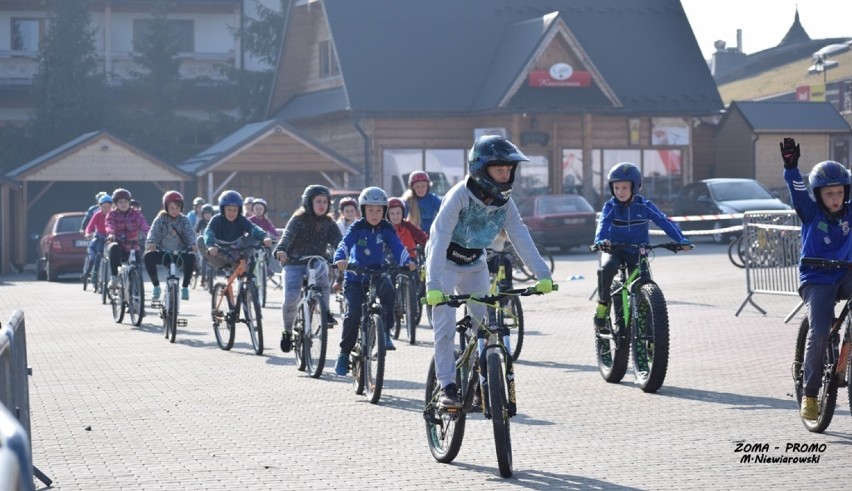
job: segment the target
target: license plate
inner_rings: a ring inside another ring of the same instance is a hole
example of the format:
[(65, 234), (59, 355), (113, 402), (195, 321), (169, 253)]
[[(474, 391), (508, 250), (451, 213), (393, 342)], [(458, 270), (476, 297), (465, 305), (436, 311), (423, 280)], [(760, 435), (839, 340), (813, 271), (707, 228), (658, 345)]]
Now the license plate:
[(75, 240), (74, 243), (75, 247), (82, 248), (84, 248), (88, 246), (88, 241), (82, 239), (80, 240)]
[(576, 224), (585, 223), (586, 219), (584, 218), (567, 218), (565, 219), (564, 220), (564, 224), (568, 225), (569, 224)]

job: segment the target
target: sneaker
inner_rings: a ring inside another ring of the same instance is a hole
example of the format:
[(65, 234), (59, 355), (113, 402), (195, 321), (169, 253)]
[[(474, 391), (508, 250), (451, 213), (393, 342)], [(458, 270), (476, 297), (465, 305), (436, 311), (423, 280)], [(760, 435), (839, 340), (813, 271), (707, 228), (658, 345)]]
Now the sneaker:
[(438, 406), (445, 409), (452, 408), (460, 408), (461, 404), (457, 392), (457, 388), (456, 384), (452, 383), (446, 386), (442, 389), (438, 399)]
[(109, 289), (116, 289), (119, 287), (119, 283), (118, 278), (116, 275), (112, 275), (110, 279), (109, 285)]
[(153, 287), (152, 292), (152, 300), (156, 301), (157, 299), (158, 301), (161, 293), (161, 289), (159, 285)]
[(189, 300), (189, 291), (188, 287), (182, 287), (181, 292), (181, 299), (184, 300)]
[(344, 376), (348, 374), (349, 368), (349, 355), (345, 353), (340, 353), (337, 359), (335, 366), (335, 373), (340, 376)]
[(388, 351), (392, 351), (396, 350), (396, 348), (392, 341), (391, 335), (387, 334), (385, 338), (386, 350)]
[(819, 414), (818, 402), (816, 397), (807, 397), (807, 396), (803, 398), (800, 413), (802, 419), (814, 421), (813, 420), (818, 420)]
[(609, 316), (609, 305), (598, 301), (594, 316), (594, 324), (596, 328), (600, 329), (605, 328), (607, 324), (607, 320)]
[(291, 351), (292, 345), (292, 333), (288, 331), (283, 331), (280, 343), (280, 348), (282, 352), (287, 353)]
[(327, 324), (329, 327), (337, 324), (337, 321), (334, 316), (330, 311), (327, 311)]

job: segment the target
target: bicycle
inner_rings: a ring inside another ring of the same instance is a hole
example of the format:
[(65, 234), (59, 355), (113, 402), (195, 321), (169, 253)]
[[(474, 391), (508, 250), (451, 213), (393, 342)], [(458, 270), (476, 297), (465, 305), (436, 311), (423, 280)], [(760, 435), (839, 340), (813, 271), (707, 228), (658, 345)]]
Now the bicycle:
[(377, 279), (391, 274), (399, 268), (389, 266), (387, 271), (366, 269), (349, 265), (347, 269), (368, 278), (368, 290), (363, 303), (359, 325), (359, 334), (354, 348), (350, 354), (351, 371), (357, 395), (365, 395), (371, 404), (377, 404), (380, 400), (383, 384), (386, 352), (385, 335), (385, 328), (382, 318), (382, 309), (377, 290)]
[[(524, 316), (520, 298), (514, 295), (502, 297), (496, 313), (498, 324), (508, 328), (511, 342), (513, 360), (517, 361), (523, 347), (524, 339)], [(503, 256), (513, 256), (513, 252), (497, 251), (490, 249), (486, 249), (488, 254), (493, 254), (497, 256), (497, 271), (491, 275), (491, 282), (488, 294), (492, 295), (510, 290), (507, 275), (506, 267), (503, 260)]]
[[(105, 239), (105, 236), (100, 235), (96, 235), (94, 239), (100, 243), (96, 247), (96, 255), (92, 258), (87, 254), (85, 259), (83, 272), (89, 271), (89, 273), (82, 276), (83, 290), (87, 291), (88, 283), (92, 283), (93, 291), (96, 293), (98, 292), (99, 282), (99, 269), (100, 261), (103, 256), (103, 251)], [(90, 261), (93, 263), (90, 270)]]
[(152, 308), (159, 309), (163, 325), (165, 337), (173, 344), (176, 338), (176, 330), (178, 326), (182, 327), (186, 327), (187, 323), (186, 319), (179, 319), (180, 291), (177, 269), (182, 266), (181, 254), (188, 251), (188, 249), (181, 251), (171, 251), (163, 255), (163, 260), (162, 265), (165, 265), (166, 258), (169, 258), (168, 274), (166, 280), (166, 287), (163, 301), (155, 300), (152, 301)]
[[(441, 408), (438, 403), (441, 387), (437, 379), (434, 356), (431, 361), (426, 382), (424, 417), (426, 425), (427, 440), (431, 454), (440, 463), (451, 463), (458, 454), (463, 440), (467, 413), (477, 411), (492, 421), (499, 472), (502, 477), (512, 476), (512, 452), (510, 432), (510, 418), (517, 414), (514, 367), (508, 329), (498, 323), (495, 314), (502, 296), (525, 296), (541, 294), (533, 287), (525, 289), (516, 289), (485, 296), (463, 295), (449, 295), (439, 304), (456, 308), (468, 302), (474, 302), (489, 305), (487, 320), (473, 329), (471, 315), (466, 315), (457, 323), (460, 351), (456, 351), (456, 378), (462, 403), (460, 408)], [(558, 290), (558, 285), (553, 285), (554, 291)]]
[[(822, 382), (817, 398), (819, 407), (819, 415), (817, 420), (801, 419), (808, 432), (821, 433), (828, 428), (835, 411), (838, 387), (846, 386), (849, 398), (850, 408), (852, 408), (852, 388), (848, 382), (852, 379), (852, 364), (847, 363), (852, 345), (852, 299), (846, 299), (843, 308), (839, 316), (835, 318), (830, 329), (824, 360)], [(796, 400), (799, 408), (804, 394), (803, 368), (805, 347), (809, 329), (809, 321), (806, 315), (799, 328), (794, 358), (791, 369), (795, 387)], [(814, 258), (801, 258), (801, 265), (830, 269), (845, 269), (852, 268), (852, 262)], [(841, 338), (841, 328), (845, 324), (845, 328)]]
[[(245, 323), (248, 327), (254, 352), (258, 355), (262, 355), (263, 348), (262, 314), (252, 273), (253, 268), (246, 259), (246, 255), (263, 246), (255, 244), (235, 248), (230, 251), (225, 248), (237, 244), (216, 242), (221, 254), (235, 253), (237, 257), (231, 256), (237, 263), (230, 262), (223, 267), (227, 277), (225, 282), (216, 282), (212, 289), (211, 312), (214, 332), (218, 346), (223, 350), (228, 351), (233, 347), (235, 336), (235, 329), (238, 322)], [(234, 295), (233, 286), (235, 280), (238, 284), (238, 293)], [(227, 302), (227, 313), (221, 309), (223, 301)]]
[(393, 282), (396, 295), (396, 300), (394, 308), (394, 313), (395, 321), (392, 332), (394, 339), (398, 339), (403, 326), (404, 326), (408, 337), (409, 344), (413, 346), (416, 342), (417, 312), (420, 306), (415, 276), (420, 273), (416, 270), (412, 272), (406, 271), (401, 271), (396, 274)]
[(96, 267), (99, 271), (98, 276), (98, 288), (95, 288), (95, 292), (101, 294), (102, 305), (106, 305), (109, 299), (108, 290), (109, 290), (110, 268), (109, 258), (103, 253), (100, 258), (99, 263)]
[(118, 274), (119, 286), (115, 289), (110, 290), (108, 294), (112, 309), (114, 321), (120, 324), (123, 320), (125, 313), (129, 311), (131, 322), (134, 326), (140, 326), (144, 315), (144, 286), (142, 272), (142, 265), (137, 259), (137, 251), (135, 247), (129, 251), (129, 259), (118, 267)]
[(255, 282), (259, 300), (261, 307), (266, 307), (267, 289), (267, 259), (269, 251), (265, 248), (255, 250), (254, 273), (253, 277)]
[[(674, 242), (658, 244), (611, 244), (609, 249), (638, 248), (638, 266), (628, 273), (626, 264), (619, 265), (619, 274), (611, 286), (612, 307), (607, 322), (607, 329), (598, 331), (595, 338), (596, 354), (599, 370), (605, 381), (618, 384), (626, 373), (628, 358), (632, 358), (632, 366), (637, 385), (646, 393), (654, 393), (662, 386), (666, 374), (669, 354), (669, 328), (666, 302), (661, 289), (652, 279), (649, 256), (653, 249), (663, 248), (676, 253), (682, 250), (683, 245)], [(593, 245), (589, 248), (595, 252), (599, 248)]]
[(328, 275), (328, 262), (326, 258), (314, 255), (300, 258), (308, 261), (303, 279), (293, 332), (294, 351), (297, 361), (297, 367), (299, 371), (306, 371), (313, 378), (320, 378), (325, 364), (328, 338), (327, 331), (328, 306), (322, 288), (317, 285), (317, 279), (322, 275)]
[(744, 235), (740, 234), (732, 241), (731, 241), (728, 247), (728, 256), (732, 264), (736, 267), (741, 269), (745, 268), (746, 252), (747, 247), (744, 243), (743, 239)]
[[(526, 266), (518, 254), (516, 250), (510, 241), (507, 241), (504, 247), (504, 252), (512, 254), (512, 261), (514, 272), (514, 276), (520, 280), (518, 281), (529, 281), (535, 279), (535, 274), (528, 270)], [(539, 244), (535, 243), (535, 246), (539, 254), (549, 267), (552, 274), (555, 268), (555, 261), (551, 252), (547, 249)]]

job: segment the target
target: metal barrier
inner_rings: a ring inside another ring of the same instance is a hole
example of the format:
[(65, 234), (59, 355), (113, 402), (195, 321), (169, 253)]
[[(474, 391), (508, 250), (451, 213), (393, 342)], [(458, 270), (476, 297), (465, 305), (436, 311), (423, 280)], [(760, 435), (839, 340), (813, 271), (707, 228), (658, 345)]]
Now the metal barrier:
[[(32, 465), (30, 434), (30, 413), (28, 383), (29, 369), (27, 364), (26, 335), (24, 313), (19, 310), (14, 312), (8, 324), (0, 330), (0, 404), (0, 469), (0, 488), (5, 489), (13, 489), (30, 490), (34, 489), (33, 480), (34, 476), (49, 487), (53, 481)], [(16, 465), (10, 465), (8, 450), (14, 454)], [(8, 483), (18, 483), (16, 487), (9, 487)]]
[[(764, 315), (766, 311), (756, 304), (753, 298), (754, 294), (766, 294), (798, 296), (799, 278), (799, 270), (798, 266), (801, 250), (801, 222), (794, 211), (757, 211), (745, 213), (743, 224), (743, 237), (745, 248), (744, 262), (746, 275), (747, 296), (734, 316), (739, 315), (748, 302)], [(800, 301), (784, 320), (786, 324), (801, 308), (804, 303)]]

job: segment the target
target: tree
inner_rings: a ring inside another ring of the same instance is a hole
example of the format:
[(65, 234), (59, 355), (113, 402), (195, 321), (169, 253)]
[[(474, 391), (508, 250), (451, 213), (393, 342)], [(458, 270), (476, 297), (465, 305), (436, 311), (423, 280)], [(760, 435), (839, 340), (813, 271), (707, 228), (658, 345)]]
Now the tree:
[(39, 154), (56, 147), (84, 133), (103, 129), (111, 107), (107, 94), (105, 78), (99, 71), (94, 42), (96, 31), (91, 25), (86, 0), (51, 0), (48, 21), (48, 29), (38, 54), (39, 70), (33, 81), (34, 111), (31, 130), (34, 146)]

